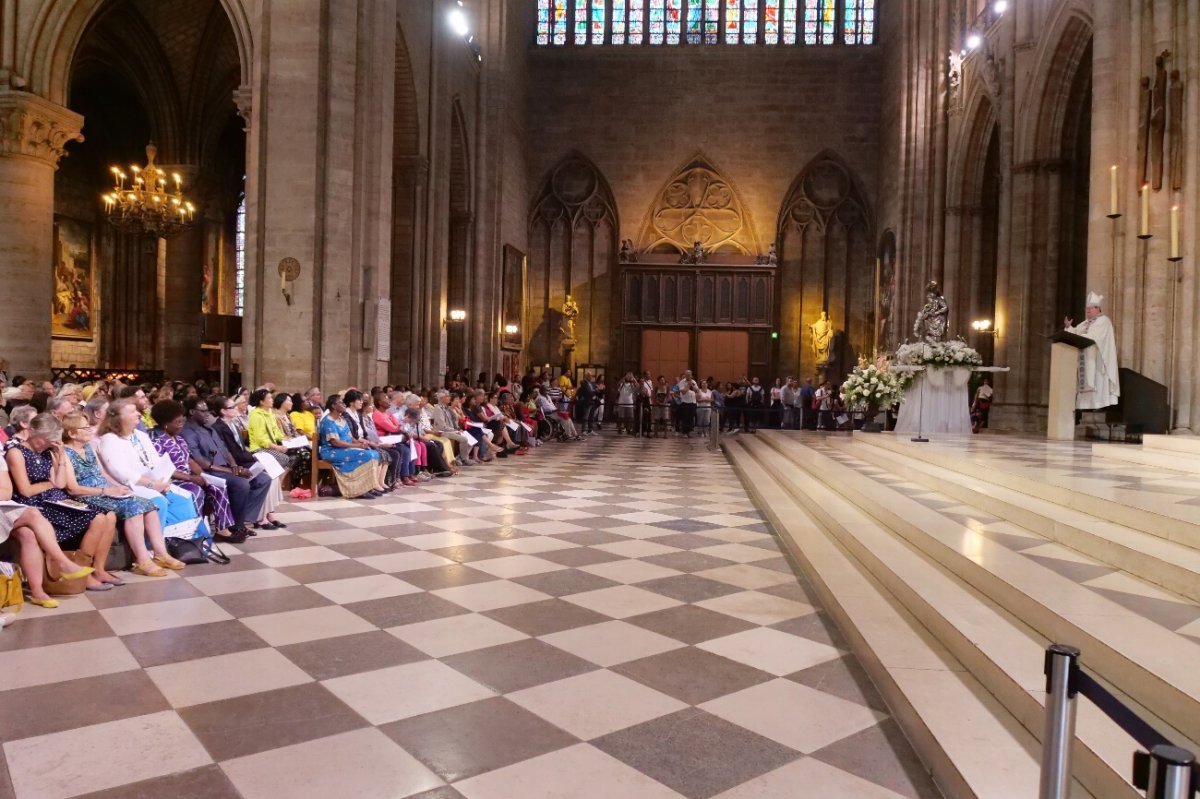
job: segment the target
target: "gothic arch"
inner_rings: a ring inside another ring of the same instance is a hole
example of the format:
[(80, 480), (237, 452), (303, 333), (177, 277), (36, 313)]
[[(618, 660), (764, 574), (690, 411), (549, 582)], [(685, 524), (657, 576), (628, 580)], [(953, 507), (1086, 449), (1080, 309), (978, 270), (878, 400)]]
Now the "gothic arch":
[[(17, 38), (28, 43), (24, 53), (18, 56), (17, 63), (22, 65), (21, 74), (26, 79), (28, 90), (65, 107), (73, 63), (82, 37), (95, 16), (109, 0), (62, 0), (41, 5), (27, 36)], [(243, 0), (220, 0), (231, 25), (237, 45), (241, 85), (249, 85), (252, 48), (253, 44), (249, 19)]]
[(616, 289), (615, 274), (619, 225), (616, 205), (608, 182), (595, 164), (579, 152), (571, 152), (547, 173), (534, 197), (529, 214), (529, 252), (526, 294), (530, 299), (523, 322), (530, 357), (535, 362), (557, 364), (560, 358), (561, 307), (569, 293), (582, 309), (576, 327), (575, 361), (579, 363), (608, 363), (618, 358), (614, 348), (616, 317), (613, 310)]
[(778, 364), (781, 371), (807, 376), (815, 375), (817, 366), (809, 345), (808, 327), (824, 310), (841, 336), (835, 340), (835, 361), (831, 368), (831, 378), (839, 378), (853, 367), (857, 354), (870, 354), (875, 338), (875, 248), (872, 215), (862, 183), (845, 161), (837, 153), (827, 150), (815, 156), (795, 178), (781, 206), (777, 230), (779, 261), (777, 318), (782, 332)]
[(1045, 43), (1030, 81), (1028, 93), (1022, 103), (1017, 119), (1026, 121), (1026, 126), (1018, 128), (1017, 144), (1018, 150), (1017, 162), (1040, 158), (1055, 158), (1059, 156), (1073, 86), (1082, 62), (1090, 55), (1093, 33), (1091, 18), (1078, 2), (1061, 6), (1058, 14), (1048, 27), (1059, 32), (1043, 39)]
[(657, 194), (644, 222), (640, 245), (641, 251), (682, 252), (689, 250), (698, 239), (706, 251), (754, 254), (761, 252), (747, 208), (733, 185), (712, 162), (700, 152), (680, 166)]

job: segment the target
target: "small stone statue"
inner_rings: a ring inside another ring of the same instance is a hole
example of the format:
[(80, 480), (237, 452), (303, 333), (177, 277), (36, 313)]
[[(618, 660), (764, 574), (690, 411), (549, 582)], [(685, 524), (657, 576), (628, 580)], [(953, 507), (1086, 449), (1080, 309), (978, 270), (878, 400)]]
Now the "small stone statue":
[(769, 246), (767, 254), (757, 256), (756, 261), (757, 266), (758, 265), (778, 266), (776, 245), (773, 241)]
[(638, 263), (636, 252), (634, 250), (631, 239), (625, 239), (621, 241), (619, 256), (620, 263)]
[(913, 328), (913, 335), (919, 339), (931, 344), (942, 341), (947, 334), (949, 311), (948, 304), (941, 292), (939, 284), (935, 281), (930, 281), (926, 287), (926, 303), (917, 315)]
[(706, 262), (706, 255), (700, 241), (696, 239), (691, 249), (682, 255), (679, 263), (685, 265), (699, 265)]
[(833, 336), (833, 326), (826, 311), (822, 311), (818, 320), (809, 326), (812, 337), (812, 348), (815, 362), (818, 367), (828, 364), (831, 358), (831, 351)]

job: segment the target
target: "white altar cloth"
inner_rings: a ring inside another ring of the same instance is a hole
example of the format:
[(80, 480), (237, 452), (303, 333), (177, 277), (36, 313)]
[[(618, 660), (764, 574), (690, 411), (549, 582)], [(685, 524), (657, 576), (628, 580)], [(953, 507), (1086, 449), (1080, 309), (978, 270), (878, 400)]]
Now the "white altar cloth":
[(972, 432), (969, 409), (969, 399), (966, 390), (973, 369), (965, 367), (949, 368), (932, 368), (917, 372), (913, 382), (905, 392), (905, 401), (901, 404), (895, 431), (899, 433), (912, 433), (968, 435)]

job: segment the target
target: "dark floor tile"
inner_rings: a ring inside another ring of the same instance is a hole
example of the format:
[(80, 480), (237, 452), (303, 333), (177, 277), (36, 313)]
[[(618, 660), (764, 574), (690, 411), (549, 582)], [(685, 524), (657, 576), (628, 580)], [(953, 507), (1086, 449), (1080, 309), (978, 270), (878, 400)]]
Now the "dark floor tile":
[[(732, 561), (710, 555), (688, 551), (663, 554), (640, 559), (641, 560), (675, 570), (688, 573), (734, 565)], [(656, 543), (661, 539), (652, 539)]]
[(502, 697), (496, 697), (384, 725), (380, 729), (447, 782), (454, 782), (578, 743), (578, 739)]
[(685, 605), (625, 619), (627, 622), (691, 645), (743, 631), (755, 627), (755, 624), (720, 613), (692, 605)]
[(536, 639), (528, 639), (516, 642), (463, 653), (442, 658), (443, 662), (477, 681), (502, 693), (509, 693), (594, 670), (596, 665)]
[[(720, 525), (687, 518), (656, 522), (654, 526), (685, 534), (701, 533), (706, 530), (718, 529)], [(663, 513), (676, 514), (682, 511), (673, 509), (659, 511)], [(685, 549), (689, 549), (694, 547), (676, 543), (670, 545)], [(712, 543), (719, 543), (718, 541), (711, 539), (703, 539)], [(702, 543), (695, 546), (711, 545)]]
[(551, 599), (487, 611), (482, 614), (531, 636), (535, 637), (594, 624), (610, 621), (610, 617), (559, 599)]
[(574, 569), (556, 571), (514, 578), (512, 581), (554, 597), (558, 597), (611, 587), (620, 584), (615, 581)]
[(279, 651), (318, 681), (428, 659), (427, 655), (382, 630), (317, 640), (278, 647)]
[(143, 633), (122, 637), (122, 641), (143, 668), (250, 650), (265, 647), (266, 643), (252, 631), (236, 620), (231, 620)]
[(170, 709), (170, 704), (143, 670), (130, 671), (92, 677), (21, 689), (5, 691), (0, 706), (0, 742), (48, 734)]
[(1080, 563), (1049, 557), (1030, 555), (1025, 555), (1032, 561), (1042, 565), (1058, 574), (1078, 583), (1082, 583), (1113, 572), (1116, 570), (1105, 565)]
[[(259, 536), (247, 538), (245, 542), (237, 547), (247, 553), (253, 553), (294, 549), (317, 546), (312, 542), (293, 532), (289, 529), (287, 535), (276, 535), (267, 537)], [(322, 530), (344, 529), (345, 526), (331, 521)]]
[[(347, 525), (343, 522), (336, 521), (331, 519), (324, 519), (322, 520), (317, 520), (298, 522), (288, 522), (287, 532), (297, 536), (302, 534), (311, 533), (325, 532), (338, 529), (344, 529)], [(323, 513), (323, 511), (316, 511)]]
[(468, 563), (483, 560), (512, 556), (518, 554), (513, 550), (488, 543), (475, 543), (430, 550), (434, 554), (438, 555), (458, 563)]
[(790, 582), (778, 585), (757, 589), (761, 593), (773, 595), (785, 599), (810, 605), (816, 607), (820, 607), (819, 599), (814, 590), (798, 582)]
[(450, 786), (445, 786), (408, 797), (408, 799), (465, 799), (462, 794)]
[(771, 558), (760, 561), (756, 561), (753, 565), (760, 567), (770, 569), (782, 573), (796, 575), (797, 571), (786, 557), (781, 556), (777, 558)]
[[(183, 577), (195, 577), (244, 571), (258, 570), (268, 568), (266, 565), (255, 559), (242, 554), (231, 555), (229, 564), (208, 563), (188, 565), (182, 573)], [(218, 548), (223, 547), (221, 542), (218, 538), (217, 543)]]
[(825, 613), (819, 611), (814, 613), (781, 622), (770, 626), (771, 628), (841, 649), (849, 649), (850, 646), (831, 618)]
[[(440, 597), (424, 592), (351, 603), (343, 606), (381, 629), (468, 613), (466, 609)], [(407, 572), (402, 575), (407, 579), (413, 572)]]
[(279, 572), (302, 584), (375, 575), (379, 574), (378, 570), (372, 568), (355, 560), (348, 559), (319, 563), (307, 564), (278, 568)]
[(384, 538), (379, 540), (370, 540), (330, 546), (327, 548), (351, 558), (358, 558), (399, 553), (413, 551), (417, 548), (406, 545), (395, 539)]
[(575, 568), (623, 559), (618, 555), (586, 547), (577, 548), (538, 553), (538, 557), (566, 566)]
[(1147, 619), (1174, 631), (1188, 625), (1200, 618), (1200, 607), (1183, 601), (1177, 602), (1136, 595), (1123, 592), (1088, 586), (1092, 590)]
[(341, 507), (334, 509), (323, 509), (319, 512), (332, 519), (341, 519), (367, 517), (380, 517), (389, 515), (387, 512), (376, 508), (370, 505), (360, 505), (353, 507)]
[(690, 708), (592, 740), (592, 745), (691, 799), (707, 799), (797, 759), (801, 753), (695, 708)]
[(367, 726), (367, 722), (322, 685), (315, 683), (301, 685), (188, 707), (177, 711), (215, 760), (225, 760), (329, 736)]
[(686, 647), (614, 666), (612, 670), (688, 704), (695, 705), (751, 687), (774, 678), (770, 674), (694, 647)]
[(536, 535), (513, 527), (507, 520), (509, 516), (497, 516), (493, 515), (485, 517), (489, 520), (497, 522), (500, 526), (493, 529), (473, 530), (469, 531), (469, 537), (482, 542), (491, 543), (499, 541), (530, 537)]
[[(161, 799), (165, 797), (177, 797), (181, 799), (241, 799), (241, 794), (233, 785), (218, 765), (212, 764), (203, 767), (83, 795), (77, 799)], [(0, 797), (5, 796), (0, 789)]]
[(89, 611), (55, 616), (45, 616), (31, 619), (23, 613), (15, 623), (6, 628), (0, 636), (0, 652), (4, 651), (54, 645), (112, 636), (112, 631), (99, 612)]
[(925, 767), (919, 760), (896, 722), (892, 719), (886, 719), (879, 724), (836, 742), (812, 754), (812, 757), (871, 781), (910, 799), (941, 799), (941, 795)]
[(436, 532), (436, 528), (427, 528), (423, 525), (408, 523), (398, 523), (371, 527), (370, 531), (374, 533), (388, 538), (399, 539), (410, 535), (423, 533)]
[(719, 581), (690, 574), (683, 574), (638, 583), (637, 587), (689, 603), (693, 603), (742, 591), (742, 589)]
[(461, 564), (456, 564), (402, 572), (404, 581), (428, 591), (468, 585), (495, 580), (494, 576)]
[(328, 599), (305, 586), (290, 586), (286, 587), (234, 593), (210, 597), (214, 602), (236, 618), (240, 618), (313, 608), (332, 604)]
[(149, 581), (129, 582), (124, 586), (101, 592), (88, 592), (87, 596), (96, 609), (102, 609), (196, 597), (203, 594), (184, 579), (163, 578), (159, 580)]
[(787, 676), (790, 680), (823, 692), (870, 708), (885, 714), (890, 712), (870, 678), (855, 657), (849, 655), (844, 657), (820, 664)]
[[(629, 540), (624, 536), (602, 530), (579, 530), (555, 535), (554, 538), (583, 546), (593, 546)], [(570, 523), (576, 523), (572, 519)]]
[(3, 750), (3, 746), (0, 746), (0, 799), (15, 799), (15, 792), (10, 779), (6, 761), (6, 757)]

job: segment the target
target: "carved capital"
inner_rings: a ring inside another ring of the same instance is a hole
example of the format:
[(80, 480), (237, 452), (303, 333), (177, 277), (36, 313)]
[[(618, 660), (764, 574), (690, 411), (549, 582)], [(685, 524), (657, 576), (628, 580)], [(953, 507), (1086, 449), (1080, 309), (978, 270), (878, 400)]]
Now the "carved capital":
[(60, 159), (65, 155), (67, 142), (84, 140), (81, 132), (84, 120), (82, 116), (63, 107), (32, 94), (13, 91), (0, 91), (0, 156), (24, 156), (40, 160), (56, 168)]
[(243, 85), (237, 88), (232, 94), (232, 97), (239, 114), (242, 118), (244, 122), (244, 130), (248, 132), (251, 125), (253, 101), (253, 95), (251, 87)]

